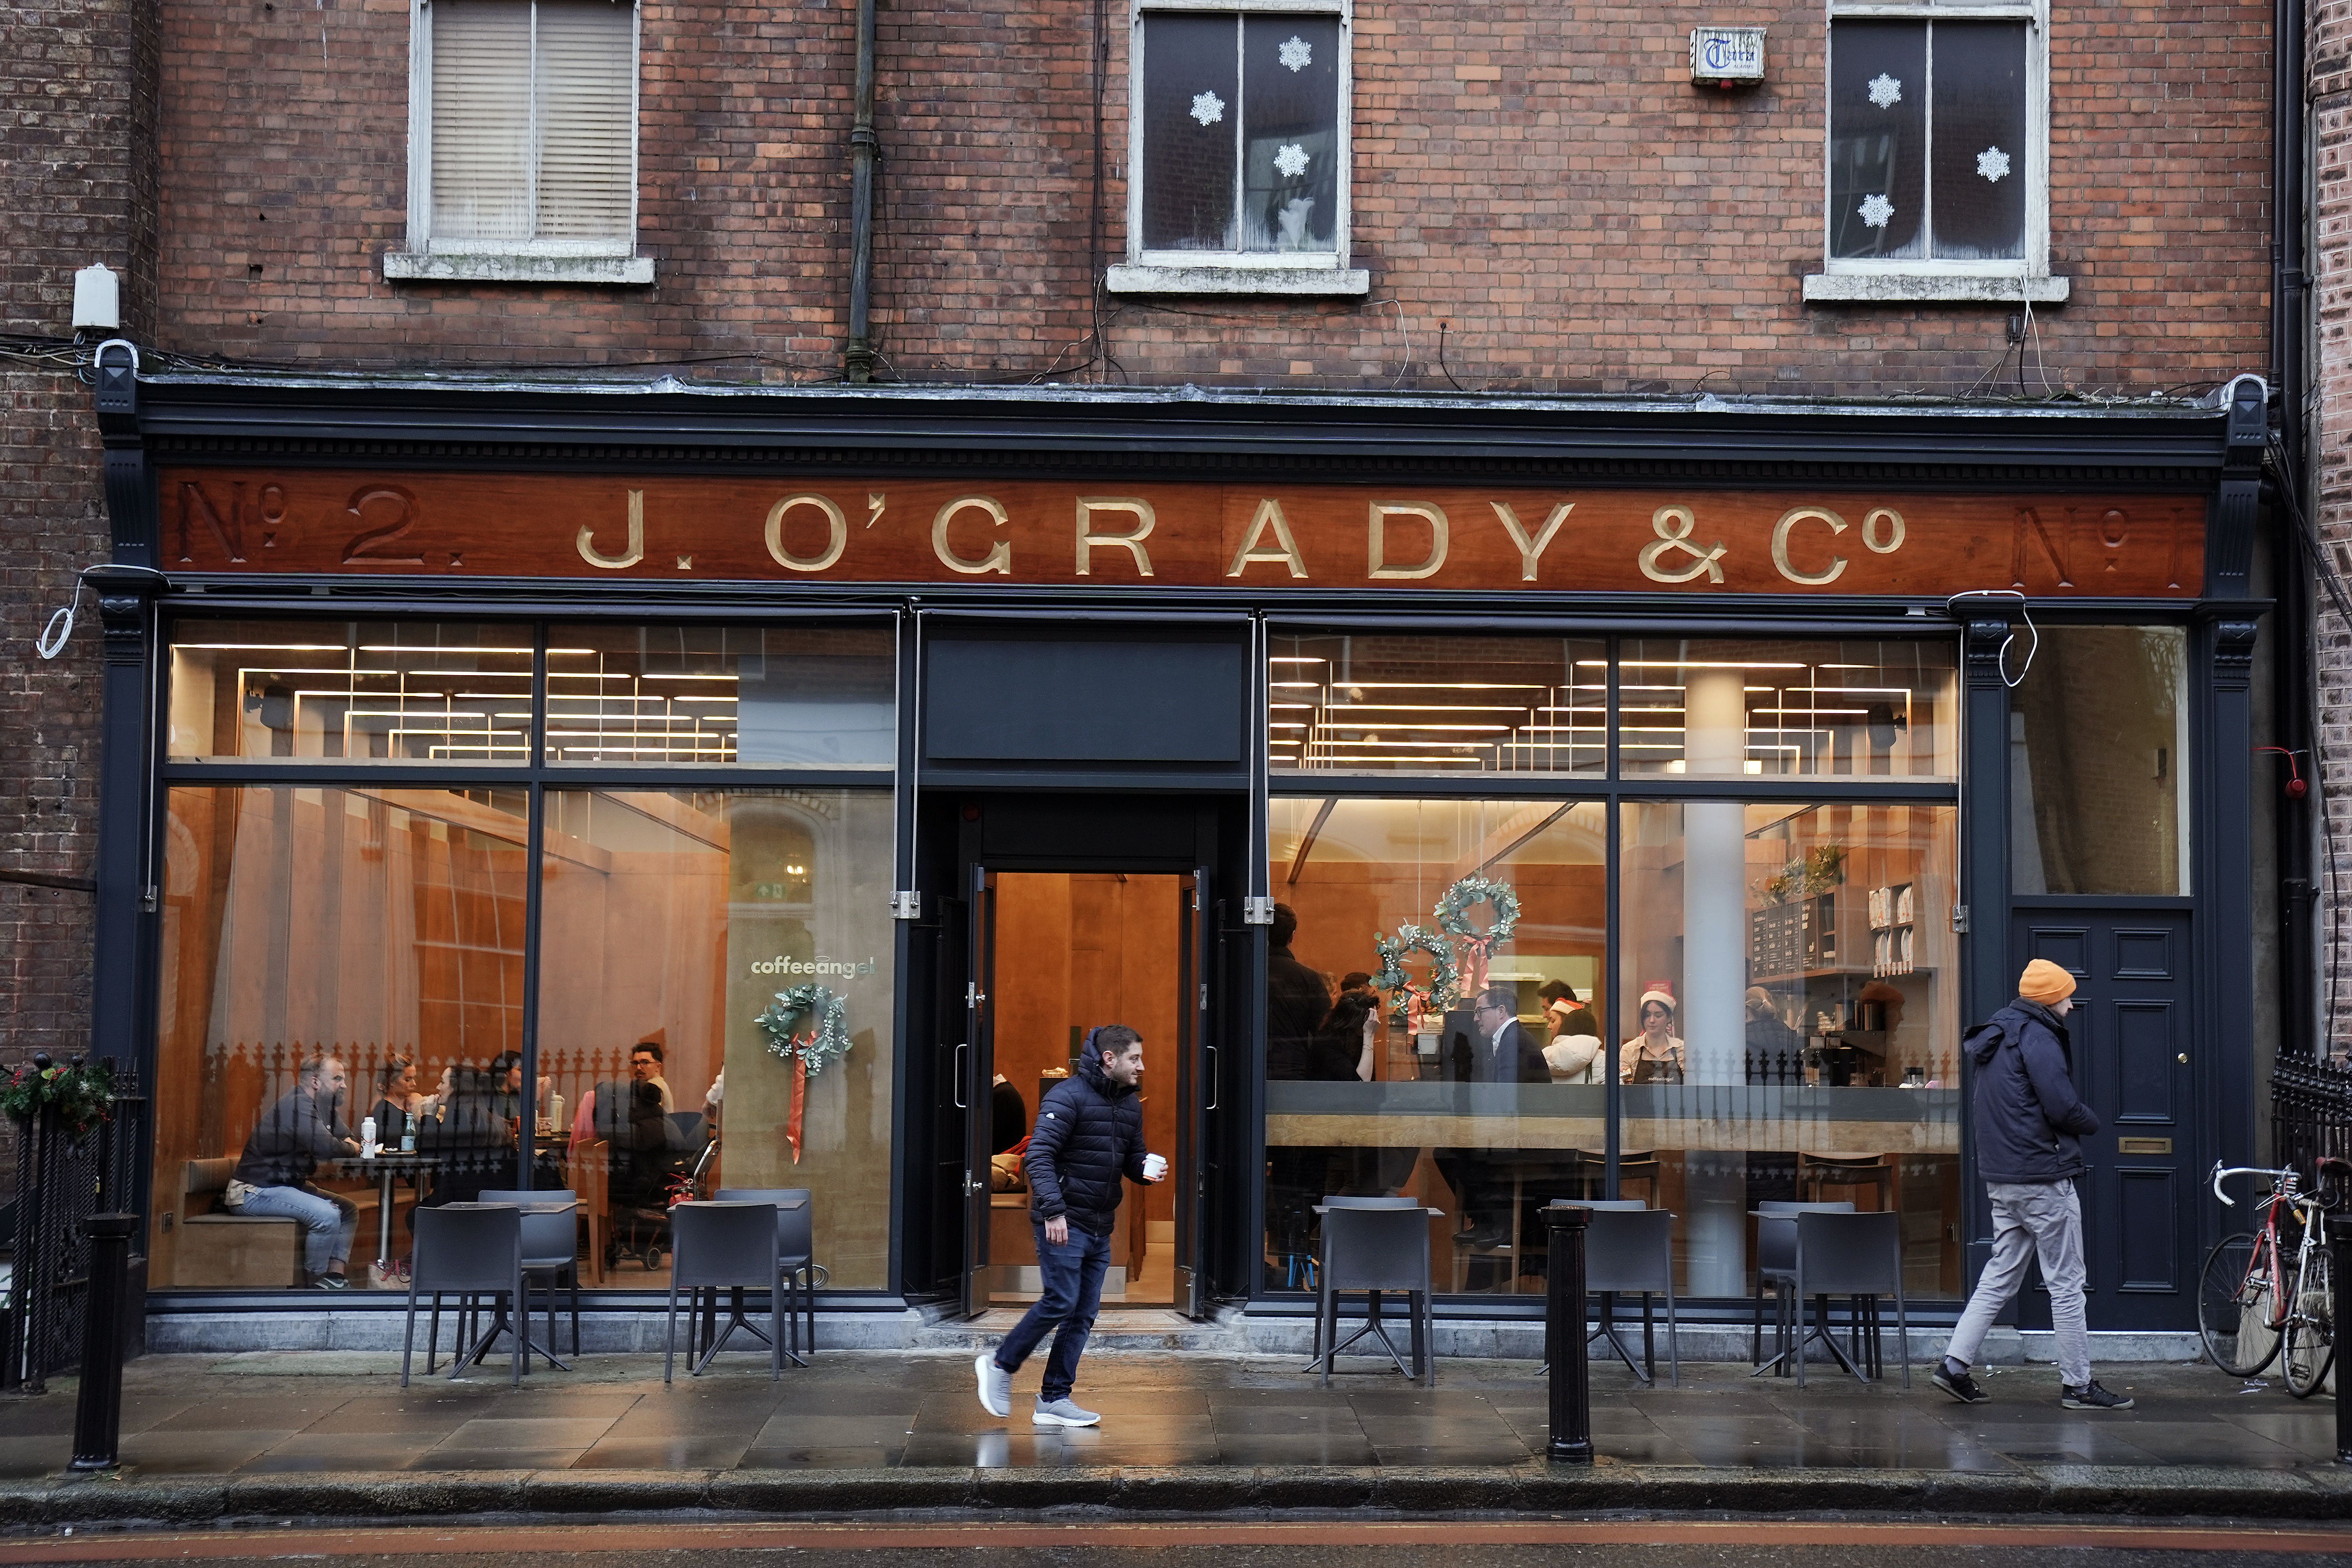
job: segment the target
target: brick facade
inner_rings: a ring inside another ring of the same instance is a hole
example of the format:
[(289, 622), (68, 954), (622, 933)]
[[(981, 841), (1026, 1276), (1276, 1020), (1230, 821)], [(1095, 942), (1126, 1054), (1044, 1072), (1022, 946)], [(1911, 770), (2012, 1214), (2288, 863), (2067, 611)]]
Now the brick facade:
[[(1804, 306), (1800, 279), (1820, 266), (1824, 6), (1810, 0), (1696, 19), (1766, 25), (1769, 81), (1755, 91), (1697, 89), (1686, 79), (1687, 15), (1628, 5), (1500, 5), (1472, 16), (1423, 1), (1362, 0), (1354, 24), (1354, 253), (1374, 279), (1369, 301), (1100, 301), (1108, 363), (1095, 353), (1094, 207), (1109, 261), (1124, 258), (1129, 13), (1122, 5), (937, 0), (880, 13), (876, 336), (887, 373), (906, 380), (1031, 379), (1580, 391), (1673, 390), (1875, 395), (2018, 386), (2015, 361), (1994, 381), (2013, 306)], [(851, 12), (643, 4), (640, 240), (659, 275), (646, 289), (384, 283), (379, 257), (404, 245), (409, 5), (207, 7), (165, 3), (163, 342), (185, 353), (326, 365), (692, 363), (700, 374), (820, 380), (837, 375), (845, 328)], [(2268, 4), (2057, 6), (2052, 61), (2052, 266), (2074, 281), (2073, 302), (2036, 314), (2040, 349), (2023, 387), (2140, 394), (2212, 383), (2264, 359), (2268, 229)], [(1108, 28), (1097, 182), (1092, 38)]]
[[(85, 879), (95, 847), (99, 623), (94, 601), (86, 594), (70, 643), (55, 661), (39, 658), (32, 640), (73, 592), (78, 571), (106, 559), (109, 537), (89, 395), (59, 337), (70, 329), (74, 271), (98, 260), (123, 274), (125, 327), (136, 336), (152, 333), (156, 227), (153, 79), (158, 15), (140, 0), (99, 0), (79, 5), (32, 0), (0, 12), (0, 331), (11, 346), (0, 357), (0, 622), (7, 641), (0, 678), (0, 871)], [(89, 1044), (91, 899), (79, 890), (0, 880), (0, 1060), (19, 1061), (35, 1050), (79, 1051)]]
[[(2347, 288), (2347, 265), (2352, 262), (2352, 0), (2318, 0), (2309, 7), (2306, 55), (2314, 176), (2310, 227), (2313, 310), (2315, 321), (2310, 487), (2315, 500), (2315, 524), (2337, 574), (2352, 579), (2352, 456), (2346, 445), (2352, 429), (2352, 288)], [(2352, 832), (2352, 631), (2322, 603), (2315, 636), (2317, 741), (2327, 816), (2336, 840)], [(2322, 1008), (2334, 1007), (2325, 1033), (2332, 1043), (2352, 1037), (2352, 921), (2346, 915), (2347, 864), (2324, 841), (2319, 858)]]
[[(1423, 0), (1358, 0), (1353, 27), (1353, 258), (1373, 279), (1366, 301), (1118, 300), (1096, 295), (1099, 267), (1124, 258), (1129, 8), (1102, 0), (892, 0), (880, 13), (875, 337), (887, 379), (1263, 384), (1307, 390), (1691, 391), (1843, 396), (2065, 391), (2136, 395), (2207, 386), (2266, 359), (2270, 26), (2268, 0), (2054, 5), (2051, 78), (2052, 269), (2073, 279), (2073, 301), (2045, 311), (2021, 372), (2000, 305), (1805, 306), (1801, 279), (1820, 268), (1824, 5), (1756, 0), (1708, 14), (1584, 0), (1548, 8), (1509, 0), (1470, 13)], [(659, 268), (649, 289), (386, 283), (381, 258), (404, 244), (410, 0), (25, 1), (0, 18), (0, 331), (37, 338), (66, 331), (73, 269), (99, 258), (124, 271), (126, 328), (145, 345), (197, 359), (339, 369), (518, 366), (812, 383), (838, 377), (845, 333), (853, 9), (642, 1), (640, 245)], [(26, 639), (106, 544), (88, 387), (52, 364), (14, 353), (0, 379), (11, 417), (0, 443), (0, 612), (14, 638), (0, 663), (0, 867), (86, 875), (92, 836), (95, 613), (55, 664), (32, 658)], [(89, 966), (85, 899), (0, 885), (10, 1050), (75, 1043)], [(1686, 31), (1695, 21), (1764, 25), (1769, 79), (1756, 90), (1702, 91), (1685, 79)], [(2321, 96), (2324, 172), (2346, 158), (2343, 95)], [(2315, 5), (2319, 63), (2342, 55), (2347, 0)], [(2352, 544), (2345, 465), (2330, 461), (2326, 525)], [(2341, 341), (2345, 300), (2324, 258), (2330, 342)], [(2340, 187), (2324, 219), (2331, 259), (2346, 239)], [(2352, 643), (2337, 642), (2328, 668), (2352, 680)]]

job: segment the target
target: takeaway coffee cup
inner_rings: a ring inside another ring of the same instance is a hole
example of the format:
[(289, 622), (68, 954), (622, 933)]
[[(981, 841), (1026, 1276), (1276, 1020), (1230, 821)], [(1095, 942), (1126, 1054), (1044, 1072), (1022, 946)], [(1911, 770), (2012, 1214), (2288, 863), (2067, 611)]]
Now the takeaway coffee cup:
[(1147, 1153), (1144, 1158), (1144, 1173), (1147, 1180), (1156, 1182), (1166, 1173), (1168, 1163), (1165, 1157), (1157, 1153)]

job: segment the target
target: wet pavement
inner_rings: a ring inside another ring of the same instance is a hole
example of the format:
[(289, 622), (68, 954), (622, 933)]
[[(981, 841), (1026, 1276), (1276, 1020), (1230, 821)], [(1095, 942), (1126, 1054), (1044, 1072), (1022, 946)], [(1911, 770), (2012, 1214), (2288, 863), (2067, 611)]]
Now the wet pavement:
[[(1361, 1363), (1323, 1387), (1293, 1359), (1112, 1352), (1088, 1355), (1076, 1396), (1105, 1417), (1098, 1429), (1034, 1430), (1027, 1419), (1042, 1362), (1016, 1379), (1012, 1419), (992, 1419), (976, 1405), (970, 1358), (961, 1355), (842, 1351), (770, 1383), (763, 1356), (727, 1356), (705, 1376), (663, 1386), (657, 1358), (590, 1354), (566, 1372), (540, 1367), (512, 1389), (501, 1360), (455, 1383), (438, 1375), (397, 1386), (398, 1357), (354, 1352), (144, 1357), (126, 1371), (121, 1454), (126, 1479), (499, 1471), (661, 1472), (1091, 1468), (1523, 1467), (1540, 1461), (1546, 1436), (1546, 1386), (1528, 1362), (1446, 1361), (1433, 1390)], [(1958, 1406), (1916, 1374), (1911, 1390), (1817, 1372), (1806, 1389), (1736, 1366), (1685, 1364), (1683, 1387), (1643, 1388), (1618, 1366), (1593, 1364), (1592, 1436), (1605, 1464), (1684, 1469), (1926, 1471), (1989, 1476), (2078, 1466), (2335, 1471), (2332, 1401), (2292, 1401), (2275, 1383), (2251, 1389), (2204, 1366), (2103, 1368), (2104, 1382), (2137, 1398), (2135, 1412), (2095, 1415), (2063, 1411), (2052, 1368), (1980, 1369), (1990, 1403)], [(0, 1480), (55, 1476), (68, 1460), (75, 1403), (69, 1380), (38, 1398), (0, 1400)]]

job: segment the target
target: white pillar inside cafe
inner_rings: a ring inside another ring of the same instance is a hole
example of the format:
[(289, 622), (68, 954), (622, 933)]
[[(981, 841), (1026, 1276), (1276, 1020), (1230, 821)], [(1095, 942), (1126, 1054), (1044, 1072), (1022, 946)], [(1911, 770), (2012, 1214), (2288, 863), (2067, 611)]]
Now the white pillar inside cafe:
[[(1683, 994), (1678, 1017), (1692, 1086), (1744, 1083), (1748, 930), (1744, 812), (1739, 803), (1699, 801), (1685, 805)], [(1699, 1149), (1685, 1144), (1685, 1188), (1687, 1292), (1697, 1297), (1735, 1297), (1747, 1293), (1745, 1151)], [(1685, 691), (1685, 754), (1687, 775), (1738, 779), (1746, 758), (1743, 668), (1689, 668)], [(1689, 1097), (1689, 1128), (1697, 1131), (1704, 1104), (1719, 1098), (1696, 1091)], [(1722, 1124), (1721, 1111), (1705, 1120)]]

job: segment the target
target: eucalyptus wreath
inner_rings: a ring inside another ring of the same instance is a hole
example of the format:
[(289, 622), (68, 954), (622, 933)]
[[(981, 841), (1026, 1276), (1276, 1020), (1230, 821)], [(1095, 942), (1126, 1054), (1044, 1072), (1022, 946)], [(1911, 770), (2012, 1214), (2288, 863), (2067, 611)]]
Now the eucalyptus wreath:
[[(1381, 966), (1371, 981), (1375, 988), (1393, 993), (1391, 1007), (1391, 1020), (1402, 1026), (1408, 1021), (1411, 998), (1418, 997), (1442, 1009), (1451, 1007), (1456, 999), (1456, 963), (1450, 945), (1437, 935), (1411, 923), (1400, 925), (1394, 937), (1376, 934), (1375, 942)], [(1425, 989), (1414, 984), (1403, 964), (1407, 956), (1415, 951), (1429, 955), (1432, 965), (1430, 984)]]
[[(1511, 940), (1520, 917), (1520, 905), (1514, 889), (1507, 884), (1474, 874), (1455, 881), (1436, 904), (1433, 914), (1440, 930), (1455, 939), (1491, 949)], [(1494, 921), (1486, 931), (1479, 931), (1469, 921), (1469, 911), (1482, 902), (1493, 906)]]
[[(807, 984), (775, 994), (772, 1005), (754, 1019), (765, 1037), (768, 1050), (787, 1062), (803, 1061), (807, 1075), (815, 1076), (827, 1062), (845, 1056), (852, 1047), (845, 1025), (845, 1002), (824, 984)], [(800, 1026), (814, 1018), (814, 1033), (803, 1033)]]
[(0, 1084), (0, 1111), (20, 1123), (27, 1123), (43, 1110), (52, 1111), (72, 1135), (79, 1139), (110, 1118), (115, 1098), (113, 1062), (105, 1058), (86, 1063), (77, 1058), (65, 1066), (55, 1065), (46, 1054), (39, 1054), (27, 1065), (10, 1069), (4, 1086)]

